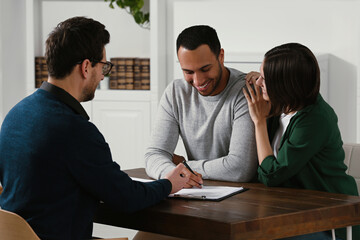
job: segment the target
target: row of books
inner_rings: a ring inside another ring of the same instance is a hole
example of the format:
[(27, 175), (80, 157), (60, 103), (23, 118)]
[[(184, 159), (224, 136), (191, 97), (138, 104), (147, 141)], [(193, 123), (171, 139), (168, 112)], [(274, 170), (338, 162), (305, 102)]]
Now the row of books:
[[(110, 60), (114, 65), (111, 71), (109, 78), (109, 88), (112, 89), (135, 90), (150, 90), (150, 58), (126, 58), (118, 57), (116, 58), (111, 58)], [(44, 56), (36, 56), (35, 59), (35, 87), (38, 88), (41, 86), (42, 82), (47, 81), (48, 77), (48, 71), (45, 58)]]
[(116, 58), (111, 58), (110, 60), (114, 65), (112, 69), (110, 74), (109, 85), (110, 89), (136, 90), (150, 90), (150, 58), (126, 58), (118, 57)]

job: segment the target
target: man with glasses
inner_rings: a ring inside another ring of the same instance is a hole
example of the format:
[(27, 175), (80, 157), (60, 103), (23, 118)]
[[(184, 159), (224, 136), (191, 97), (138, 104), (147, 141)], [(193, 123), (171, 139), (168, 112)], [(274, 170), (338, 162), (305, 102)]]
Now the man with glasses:
[(75, 17), (60, 23), (49, 36), (46, 42), (46, 57), (49, 74), (48, 82), (44, 82), (40, 89), (17, 104), (8, 114), (3, 122), (0, 134), (0, 179), (3, 189), (0, 199), (1, 208), (21, 215), (31, 226), (41, 239), (90, 239), (92, 235), (92, 222), (98, 205), (101, 200), (117, 211), (133, 211), (142, 209), (156, 203), (184, 187), (190, 177), (180, 174), (185, 166), (181, 165), (160, 180), (148, 183), (134, 181), (125, 173), (121, 171), (119, 165), (112, 161), (110, 149), (104, 138), (97, 128), (90, 122), (87, 114), (80, 103), (94, 98), (94, 93), (99, 82), (110, 72), (112, 64), (106, 61), (105, 45), (109, 42), (109, 33), (101, 23), (84, 17)]

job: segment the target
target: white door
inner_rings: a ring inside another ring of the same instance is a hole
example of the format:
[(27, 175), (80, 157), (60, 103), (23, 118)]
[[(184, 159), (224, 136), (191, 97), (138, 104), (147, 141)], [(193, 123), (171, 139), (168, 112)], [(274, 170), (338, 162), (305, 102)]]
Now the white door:
[(136, 168), (144, 167), (144, 157), (145, 149), (148, 144), (150, 137), (150, 102), (137, 102), (115, 101), (93, 101), (92, 112), (93, 117), (92, 122), (97, 126), (104, 136), (106, 141), (109, 145), (112, 153), (112, 158), (120, 165), (122, 170)]

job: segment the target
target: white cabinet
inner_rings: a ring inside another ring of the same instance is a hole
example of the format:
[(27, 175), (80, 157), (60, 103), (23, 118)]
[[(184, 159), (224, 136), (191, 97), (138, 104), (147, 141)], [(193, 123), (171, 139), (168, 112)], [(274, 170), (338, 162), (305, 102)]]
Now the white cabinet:
[(113, 160), (117, 162), (121, 167), (121, 169), (129, 169), (133, 168), (144, 167), (144, 152), (149, 140), (150, 130), (150, 105), (149, 101), (140, 102), (124, 101), (102, 101), (94, 100), (92, 104), (92, 122), (97, 126), (104, 136), (110, 147)]

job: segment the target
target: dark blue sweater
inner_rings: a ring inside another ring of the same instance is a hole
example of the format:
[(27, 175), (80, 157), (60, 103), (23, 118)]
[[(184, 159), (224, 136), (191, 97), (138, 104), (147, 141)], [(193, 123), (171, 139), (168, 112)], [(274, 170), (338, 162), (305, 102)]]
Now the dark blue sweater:
[[(122, 172), (118, 164), (112, 161), (111, 153), (108, 145), (99, 130), (76, 109), (82, 109), (81, 105), (65, 91), (52, 85), (49, 88), (56, 89), (55, 93), (40, 89), (17, 104), (8, 114), (4, 120), (0, 134), (0, 180), (3, 186), (3, 191), (0, 197), (0, 206), (4, 209), (15, 212), (25, 218), (41, 239), (91, 239), (93, 217), (100, 200), (109, 205), (117, 211), (132, 211), (139, 210), (154, 204), (165, 198), (171, 192), (171, 183), (167, 180), (160, 180), (148, 183), (143, 183), (131, 180), (126, 173)], [(63, 95), (69, 101), (64, 100)], [(62, 93), (57, 96), (56, 92)]]

